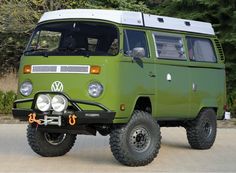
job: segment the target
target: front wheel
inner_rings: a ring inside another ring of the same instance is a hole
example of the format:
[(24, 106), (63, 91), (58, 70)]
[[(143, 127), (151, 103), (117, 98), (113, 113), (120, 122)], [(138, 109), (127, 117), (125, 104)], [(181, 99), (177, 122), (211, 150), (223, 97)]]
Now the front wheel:
[(70, 151), (70, 150), (73, 146), (76, 139), (76, 135), (72, 134), (56, 133), (51, 133), (38, 130), (34, 127), (32, 125), (28, 125), (27, 132), (27, 136), (28, 142), (33, 151), (42, 156), (47, 157), (52, 157), (61, 156), (65, 154)]
[(141, 111), (134, 111), (131, 120), (125, 126), (121, 126), (115, 127), (112, 131), (110, 135), (110, 142), (111, 150), (115, 158), (121, 163), (128, 166), (143, 166), (148, 164), (153, 161), (153, 160), (157, 155), (159, 151), (160, 147), (161, 139), (160, 128), (156, 121), (152, 117), (149, 113)]
[(216, 115), (214, 110), (212, 109), (204, 109), (204, 110), (200, 112), (198, 118), (195, 120), (189, 123), (189, 124), (186, 129), (188, 141), (191, 147), (195, 149), (207, 149), (211, 148), (214, 143), (216, 136), (217, 130)]

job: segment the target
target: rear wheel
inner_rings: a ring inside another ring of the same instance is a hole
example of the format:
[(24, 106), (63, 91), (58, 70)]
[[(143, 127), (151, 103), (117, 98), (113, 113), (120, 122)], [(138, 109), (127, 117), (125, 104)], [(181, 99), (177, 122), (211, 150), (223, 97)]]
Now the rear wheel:
[(27, 136), (28, 142), (33, 151), (42, 156), (46, 157), (50, 157), (61, 156), (65, 154), (70, 151), (70, 150), (73, 146), (76, 139), (76, 135), (72, 134), (56, 133), (51, 133), (37, 130), (36, 128), (31, 125), (28, 125), (27, 132)]
[(211, 148), (214, 143), (216, 136), (217, 130), (216, 115), (214, 110), (210, 109), (206, 109), (202, 111), (201, 111), (197, 119), (189, 123), (188, 127), (186, 128), (188, 141), (191, 147), (195, 149), (207, 149)]
[(153, 160), (157, 155), (159, 151), (160, 147), (161, 139), (160, 128), (156, 121), (152, 117), (149, 113), (141, 111), (134, 111), (133, 115), (129, 123), (124, 126), (119, 126), (113, 129), (110, 135), (110, 142), (111, 150), (115, 158), (121, 163), (125, 165), (132, 166), (143, 166), (148, 164), (153, 161)]

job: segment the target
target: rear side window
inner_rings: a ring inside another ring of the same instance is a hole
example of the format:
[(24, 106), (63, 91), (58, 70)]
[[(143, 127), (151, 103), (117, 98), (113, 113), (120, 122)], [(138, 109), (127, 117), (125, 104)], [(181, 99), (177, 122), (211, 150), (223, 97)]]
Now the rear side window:
[(156, 49), (156, 54), (159, 59), (171, 59), (182, 60), (186, 60), (186, 58), (183, 43), (183, 39), (181, 36), (175, 35), (171, 35), (160, 33), (154, 33), (153, 36), (155, 41)]
[(186, 37), (187, 39), (187, 43), (189, 55), (189, 57), (191, 61), (204, 62), (216, 62), (216, 57), (211, 40), (203, 38)]
[(133, 49), (139, 47), (140, 47), (144, 48), (145, 52), (145, 57), (149, 57), (149, 54), (147, 41), (145, 32), (141, 31), (131, 30), (125, 30), (124, 33), (125, 38), (124, 39), (124, 54), (128, 56), (130, 56), (132, 52)]

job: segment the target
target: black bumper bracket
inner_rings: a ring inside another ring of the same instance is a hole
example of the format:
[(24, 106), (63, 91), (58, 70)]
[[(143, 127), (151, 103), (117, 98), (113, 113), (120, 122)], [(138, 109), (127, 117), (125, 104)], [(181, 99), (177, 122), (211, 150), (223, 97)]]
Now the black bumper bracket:
[[(37, 118), (42, 119), (46, 116), (62, 116), (62, 124), (65, 125), (69, 125), (69, 116), (73, 114), (74, 115), (76, 116), (76, 123), (77, 125), (82, 124), (112, 124), (116, 113), (110, 110), (100, 103), (81, 100), (76, 100), (72, 99), (64, 93), (60, 92), (42, 91), (44, 92), (37, 92), (33, 98), (16, 100), (13, 105), (12, 114), (13, 112), (13, 117), (22, 121), (28, 121), (29, 117), (29, 115), (35, 113), (37, 116)], [(47, 112), (43, 112), (39, 111), (36, 107), (36, 101), (38, 97), (40, 94), (61, 95), (62, 95), (67, 99), (71, 106), (73, 111), (63, 113), (63, 114), (54, 113), (53, 109)], [(93, 106), (100, 108), (102, 110), (84, 110), (78, 105), (81, 104)], [(17, 108), (17, 105), (22, 103), (26, 103), (28, 102), (32, 102), (31, 109)]]

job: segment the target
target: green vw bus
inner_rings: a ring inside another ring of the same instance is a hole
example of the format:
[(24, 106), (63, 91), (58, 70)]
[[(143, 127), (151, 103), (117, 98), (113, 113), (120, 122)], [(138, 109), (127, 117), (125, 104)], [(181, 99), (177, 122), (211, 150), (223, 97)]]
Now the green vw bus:
[(224, 106), (226, 102), (225, 70), (223, 50), (210, 23), (201, 22), (146, 14), (139, 12), (108, 10), (75, 9), (48, 12), (43, 15), (34, 31), (20, 63), (18, 100), (14, 101), (13, 113), (14, 117), (23, 121), (28, 121), (27, 136), (29, 144), (34, 152), (42, 156), (49, 157), (65, 155), (71, 149), (76, 139), (77, 134), (92, 135), (99, 133), (103, 135), (110, 135), (110, 144), (113, 155), (120, 163), (130, 166), (141, 166), (150, 163), (158, 154), (161, 143), (161, 137), (160, 126), (166, 126), (170, 127), (181, 126), (185, 128), (190, 146), (195, 149), (210, 149), (215, 140), (217, 124), (215, 120), (224, 118)]

